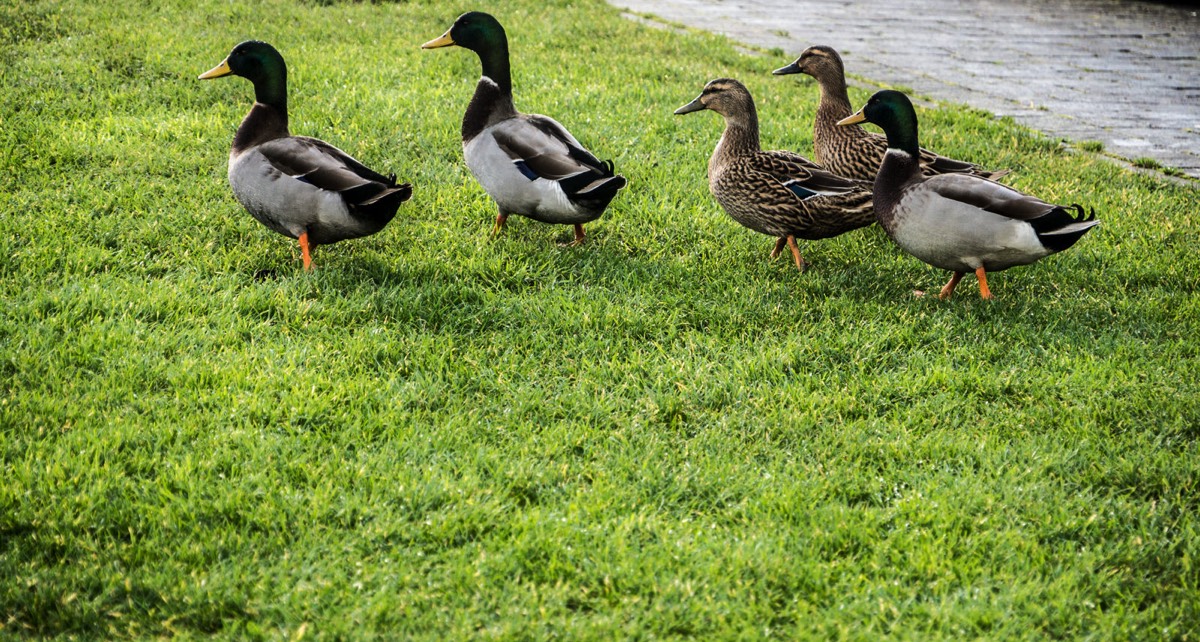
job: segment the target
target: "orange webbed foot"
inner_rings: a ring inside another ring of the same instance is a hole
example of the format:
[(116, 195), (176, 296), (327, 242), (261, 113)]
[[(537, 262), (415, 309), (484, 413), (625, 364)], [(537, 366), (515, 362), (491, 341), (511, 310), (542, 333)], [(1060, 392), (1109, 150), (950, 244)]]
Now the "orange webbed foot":
[(491, 237), (495, 237), (505, 228), (508, 217), (508, 214), (504, 213), (500, 213), (497, 217), (493, 228), (491, 232)]
[(574, 224), (574, 240), (567, 244), (568, 247), (574, 247), (583, 244), (585, 237), (585, 233), (582, 224)]
[(808, 263), (804, 261), (794, 237), (795, 236), (786, 236), (786, 242), (792, 253), (796, 266), (801, 272), (805, 271), (808, 266)]
[(964, 273), (955, 271), (953, 274), (951, 279), (941, 290), (939, 294), (939, 299), (946, 300), (951, 298), (956, 287), (961, 279), (964, 275)]
[(787, 237), (780, 237), (777, 241), (775, 245), (773, 250), (771, 251), (770, 256), (773, 259), (777, 258), (783, 249), (787, 244)]
[(991, 300), (994, 298), (990, 291), (987, 282), (985, 268), (981, 266), (974, 271), (979, 282), (980, 294), (984, 300)]
[(311, 271), (313, 268), (310, 249), (310, 244), (307, 231), (305, 231), (298, 239), (302, 254), (302, 258), (305, 271)]

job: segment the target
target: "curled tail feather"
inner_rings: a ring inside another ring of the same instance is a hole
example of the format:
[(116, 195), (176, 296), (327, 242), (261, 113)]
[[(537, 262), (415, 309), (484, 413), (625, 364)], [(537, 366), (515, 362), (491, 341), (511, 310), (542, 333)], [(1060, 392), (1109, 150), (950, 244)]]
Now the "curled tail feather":
[(1045, 215), (1030, 221), (1042, 244), (1054, 252), (1060, 252), (1067, 249), (1073, 245), (1089, 230), (1101, 222), (1095, 218), (1095, 209), (1089, 210), (1078, 204), (1058, 207)]

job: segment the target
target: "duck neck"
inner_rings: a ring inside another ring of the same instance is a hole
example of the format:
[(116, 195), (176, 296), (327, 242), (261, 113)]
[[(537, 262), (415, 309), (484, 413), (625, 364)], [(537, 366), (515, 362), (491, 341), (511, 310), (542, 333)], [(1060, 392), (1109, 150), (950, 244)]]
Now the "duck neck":
[(818, 78), (819, 102), (817, 113), (819, 122), (824, 119), (835, 122), (851, 115), (853, 110), (848, 94), (844, 76), (840, 75), (836, 78), (828, 76)]
[(900, 126), (887, 128), (886, 133), (889, 151), (896, 150), (903, 153), (916, 165), (920, 152), (917, 133), (917, 124), (915, 116), (909, 121), (903, 122)]
[(717, 170), (736, 157), (760, 151), (759, 127), (755, 108), (753, 104), (749, 104), (747, 109), (739, 113), (725, 115), (725, 129), (709, 163), (709, 173), (710, 177), (716, 176)]
[(256, 82), (256, 102), (235, 133), (232, 147), (235, 154), (268, 141), (289, 136), (288, 117), (286, 97), (286, 80), (277, 91), (264, 92)]
[(287, 112), (287, 75), (286, 66), (280, 59), (265, 62), (265, 74), (253, 78), (256, 103), (270, 106), (286, 116)]
[(490, 43), (488, 48), (480, 51), (479, 55), (482, 66), (482, 75), (492, 80), (510, 100), (512, 90), (509, 53), (506, 37)]
[(518, 115), (513, 102), (509, 54), (506, 40), (501, 40), (478, 52), (482, 65), (482, 75), (467, 109), (462, 126), (462, 138), (464, 142), (471, 140), (490, 125)]
[(288, 132), (288, 69), (282, 65), (282, 61), (262, 77), (253, 79), (254, 85), (254, 106), (242, 121), (233, 138), (233, 151), (237, 153), (277, 138), (286, 138), (291, 135)]
[(890, 233), (893, 228), (894, 212), (904, 187), (913, 181), (919, 180), (922, 175), (919, 159), (919, 151), (914, 121), (911, 133), (903, 135), (891, 129), (887, 130), (888, 146), (873, 186), (873, 198), (878, 219), (883, 228)]

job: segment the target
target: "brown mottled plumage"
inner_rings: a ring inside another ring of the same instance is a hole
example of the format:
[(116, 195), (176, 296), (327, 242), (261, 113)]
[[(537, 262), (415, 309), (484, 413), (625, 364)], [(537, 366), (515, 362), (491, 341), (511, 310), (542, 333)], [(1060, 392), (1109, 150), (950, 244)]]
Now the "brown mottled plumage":
[(785, 151), (761, 151), (757, 115), (752, 95), (741, 83), (733, 79), (721, 78), (708, 83), (699, 97), (674, 112), (680, 115), (709, 108), (725, 117), (725, 130), (709, 161), (708, 174), (710, 190), (718, 202), (732, 218), (751, 230), (779, 238), (771, 257), (777, 256), (785, 244), (791, 249), (797, 267), (803, 270), (805, 265), (794, 238), (813, 240), (832, 237), (874, 223), (870, 184), (834, 175), (804, 157)]
[[(814, 155), (816, 160), (828, 170), (840, 175), (867, 181), (874, 180), (888, 146), (886, 138), (857, 126), (838, 127), (837, 123), (851, 115), (853, 111), (847, 92), (843, 62), (838, 53), (829, 46), (813, 46), (808, 48), (791, 64), (774, 71), (775, 75), (802, 73), (813, 77), (817, 82), (821, 95), (814, 122)], [(1007, 174), (1009, 170), (989, 171), (968, 162), (951, 159), (922, 148), (919, 153), (922, 172), (926, 176), (955, 173), (975, 175), (994, 180)]]

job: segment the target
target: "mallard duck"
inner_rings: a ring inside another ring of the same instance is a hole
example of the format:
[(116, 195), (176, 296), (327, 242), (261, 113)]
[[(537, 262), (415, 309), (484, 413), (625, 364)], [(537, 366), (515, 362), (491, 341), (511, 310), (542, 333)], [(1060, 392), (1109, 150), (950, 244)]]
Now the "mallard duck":
[(574, 225), (575, 238), (571, 245), (581, 244), (585, 237), (583, 224), (598, 219), (626, 182), (625, 177), (614, 174), (612, 161), (600, 161), (560, 124), (548, 116), (518, 113), (513, 102), (508, 46), (505, 30), (493, 16), (478, 11), (462, 14), (444, 35), (421, 45), (424, 50), (456, 45), (476, 52), (482, 64), (482, 74), (464, 117), (461, 130), (464, 155), (468, 168), (500, 209), (492, 233), (501, 230), (512, 213), (546, 223)]
[(310, 249), (316, 246), (377, 233), (393, 219), (401, 203), (411, 198), (412, 184), (397, 184), (394, 176), (382, 176), (330, 144), (314, 138), (290, 135), (288, 125), (286, 67), (283, 57), (272, 45), (257, 40), (239, 43), (221, 63), (198, 77), (205, 80), (235, 74), (253, 82), (256, 102), (235, 133), (230, 154), (228, 176), (234, 195), (253, 217), (273, 231), (299, 240), (305, 270), (312, 269)]
[[(833, 48), (826, 46), (813, 46), (808, 48), (791, 64), (774, 71), (775, 75), (803, 73), (813, 77), (819, 86), (820, 99), (814, 122), (814, 159), (828, 170), (847, 177), (870, 181), (874, 180), (887, 147), (886, 138), (857, 127), (838, 127), (837, 123), (851, 114), (853, 110), (848, 96), (842, 59)], [(927, 149), (920, 149), (923, 174), (963, 173), (996, 179), (1008, 174), (1008, 170), (988, 171), (970, 163), (941, 156)]]
[(861, 110), (837, 123), (844, 126), (868, 121), (884, 129), (889, 146), (873, 188), (875, 211), (882, 229), (903, 249), (928, 264), (953, 272), (953, 276), (940, 293), (940, 298), (948, 299), (965, 273), (972, 272), (977, 276), (982, 298), (992, 299), (985, 274), (1035, 262), (1048, 255), (1068, 249), (1100, 221), (1080, 205), (1051, 204), (985, 178), (966, 174), (923, 175), (918, 164), (918, 121), (910, 100), (902, 93), (886, 89), (873, 95)]
[(739, 223), (757, 232), (779, 238), (770, 257), (775, 258), (785, 245), (791, 250), (797, 268), (803, 270), (805, 265), (795, 238), (814, 240), (831, 237), (874, 223), (870, 190), (866, 183), (834, 175), (802, 156), (786, 151), (761, 151), (757, 114), (752, 96), (743, 84), (734, 79), (720, 78), (709, 82), (697, 98), (673, 112), (678, 115), (709, 109), (723, 115), (725, 130), (709, 161), (708, 174), (710, 191), (726, 212)]

